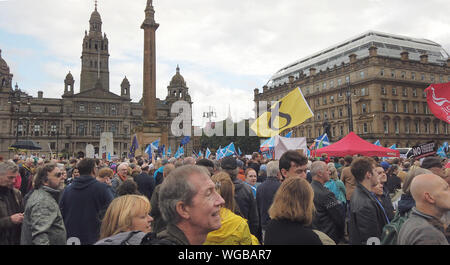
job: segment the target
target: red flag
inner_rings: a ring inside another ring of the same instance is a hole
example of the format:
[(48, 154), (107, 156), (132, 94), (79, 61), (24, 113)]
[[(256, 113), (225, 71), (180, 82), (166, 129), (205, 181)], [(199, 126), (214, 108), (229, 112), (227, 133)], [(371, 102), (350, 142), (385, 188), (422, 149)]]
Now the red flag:
[(438, 118), (450, 124), (450, 82), (448, 83), (436, 84), (432, 84), (425, 90), (427, 94), (427, 99), (428, 105), (432, 113)]

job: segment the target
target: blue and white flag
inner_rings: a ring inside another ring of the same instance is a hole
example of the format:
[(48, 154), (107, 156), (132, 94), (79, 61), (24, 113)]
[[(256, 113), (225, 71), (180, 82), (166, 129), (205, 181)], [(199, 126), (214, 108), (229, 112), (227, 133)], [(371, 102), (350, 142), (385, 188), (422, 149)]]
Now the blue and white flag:
[(206, 159), (208, 159), (211, 154), (211, 150), (210, 152), (209, 148), (207, 148), (205, 156)]
[(138, 140), (137, 142), (137, 137), (135, 134), (132, 142), (132, 145), (130, 147), (130, 153), (128, 155), (129, 158), (134, 158), (135, 156), (135, 152), (139, 147)]
[(381, 146), (380, 140), (377, 140), (374, 144), (374, 145)]
[(219, 146), (219, 147), (216, 151), (216, 158), (218, 161), (221, 157), (220, 158), (221, 155), (221, 151), (222, 153), (221, 148), (221, 146)]
[(394, 144), (388, 148), (391, 149), (396, 150), (397, 146), (396, 148), (396, 144)]
[(183, 155), (184, 155), (184, 148), (181, 146), (180, 146), (177, 151), (175, 155), (173, 156), (178, 159), (180, 157)]
[(287, 133), (285, 137), (287, 138), (291, 138), (293, 131), (289, 131), (291, 132)]
[(309, 148), (307, 148), (307, 157), (310, 158), (311, 154), (311, 152)]
[(448, 142), (444, 142), (442, 146), (444, 150), (447, 150), (449, 146)]
[(167, 154), (170, 159), (172, 153), (171, 151), (171, 147), (169, 145), (168, 149)]
[(444, 150), (444, 146), (440, 146), (442, 147), (439, 147), (436, 153), (438, 155), (443, 158), (447, 158), (447, 156)]
[(151, 144), (150, 144), (146, 147), (145, 152), (146, 153), (147, 153), (149, 157), (149, 160), (151, 160), (153, 155), (153, 152)]
[(110, 161), (111, 161), (111, 154), (109, 151), (107, 155), (107, 160)]
[(235, 147), (233, 142), (231, 143), (227, 146), (224, 149), (222, 153), (223, 153), (223, 157), (226, 157), (234, 155), (236, 152)]
[(323, 147), (328, 146), (330, 145), (328, 137), (326, 133), (325, 133), (314, 140), (315, 144), (315, 149), (319, 149)]
[(242, 154), (242, 153), (239, 147), (238, 148), (238, 155), (241, 156)]
[(166, 149), (165, 145), (163, 145), (162, 156), (164, 158), (166, 158)]
[(201, 151), (199, 151), (198, 156), (199, 157), (203, 157), (203, 155)]

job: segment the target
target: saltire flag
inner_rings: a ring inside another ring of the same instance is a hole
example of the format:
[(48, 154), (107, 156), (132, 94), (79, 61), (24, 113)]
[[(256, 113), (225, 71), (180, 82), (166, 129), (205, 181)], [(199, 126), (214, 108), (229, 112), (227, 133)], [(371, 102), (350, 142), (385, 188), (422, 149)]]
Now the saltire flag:
[(241, 156), (242, 154), (241, 149), (240, 151), (240, 147), (238, 147), (238, 155)]
[(221, 151), (221, 146), (219, 146), (219, 147), (216, 151), (216, 159), (219, 160), (220, 159)]
[(178, 159), (180, 157), (183, 155), (184, 155), (184, 150), (183, 146), (180, 146), (177, 151), (175, 155), (173, 156)]
[(195, 156), (197, 159), (199, 157), (197, 153), (193, 150), (192, 151), (192, 152)]
[(449, 142), (444, 142), (442, 146), (444, 150), (447, 150), (449, 146), (448, 143)]
[(396, 150), (397, 146), (396, 148), (396, 144), (393, 144), (393, 145), (389, 147), (389, 149), (393, 149)]
[(444, 150), (444, 146), (440, 146), (442, 147), (439, 147), (436, 153), (438, 155), (443, 158), (446, 158), (447, 156)]
[(313, 141), (316, 143), (315, 148), (318, 149), (319, 149), (326, 146), (330, 145), (328, 137), (326, 133), (320, 136), (316, 139)]
[(427, 102), (430, 109), (434, 116), (450, 124), (450, 82), (446, 83), (436, 84), (432, 84), (424, 90), (427, 94)]
[(171, 147), (169, 145), (168, 149), (167, 154), (170, 159), (172, 153), (171, 151)]
[(285, 137), (287, 138), (291, 138), (293, 131), (291, 130), (288, 134), (287, 133)]
[(236, 152), (235, 147), (233, 142), (231, 143), (227, 146), (224, 149), (222, 153), (223, 153), (223, 157), (226, 157), (234, 155)]
[(203, 155), (201, 151), (201, 149), (198, 154), (198, 157), (202, 157)]
[(135, 134), (132, 142), (132, 145), (130, 147), (130, 153), (128, 155), (129, 158), (134, 158), (135, 156), (135, 152), (137, 148), (138, 150), (139, 146), (137, 139), (137, 137)]
[(165, 145), (163, 145), (164, 149), (163, 147), (162, 156), (164, 158), (166, 158), (166, 149)]
[(208, 147), (205, 154), (205, 158), (208, 159), (211, 154), (211, 152)]
[(311, 152), (309, 148), (307, 148), (307, 157), (310, 158), (311, 154)]
[(308, 119), (314, 116), (312, 111), (302, 93), (300, 88), (298, 87), (294, 89), (284, 97), (271, 106), (270, 111), (265, 112), (257, 118), (250, 128), (260, 137), (271, 137), (279, 134), (286, 129), (292, 128), (302, 123)]
[(185, 136), (181, 141), (181, 145), (185, 145), (190, 141), (190, 137), (189, 136)]
[(381, 146), (380, 140), (377, 140), (374, 144), (374, 145)]

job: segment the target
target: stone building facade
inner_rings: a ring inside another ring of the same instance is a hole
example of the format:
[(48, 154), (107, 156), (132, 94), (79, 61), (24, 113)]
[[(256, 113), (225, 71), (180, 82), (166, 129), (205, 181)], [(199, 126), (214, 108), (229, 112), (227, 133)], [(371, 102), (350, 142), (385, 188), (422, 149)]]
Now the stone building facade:
[[(123, 157), (127, 155), (129, 151), (134, 128), (142, 124), (143, 108), (142, 98), (140, 102), (132, 102), (130, 98), (131, 85), (126, 77), (122, 80), (120, 96), (109, 91), (109, 63), (108, 40), (101, 30), (102, 21), (96, 7), (89, 20), (90, 31), (85, 33), (81, 58), (80, 93), (74, 93), (75, 80), (70, 71), (65, 78), (61, 99), (45, 98), (43, 90), (38, 92), (38, 97), (33, 97), (22, 91), (18, 87), (12, 88), (12, 75), (6, 61), (2, 59), (0, 50), (0, 155), (7, 158), (12, 157), (15, 153), (8, 148), (18, 140), (32, 140), (39, 144), (43, 149), (37, 153), (49, 156), (51, 150), (67, 157), (74, 156), (84, 156), (86, 144), (92, 144), (97, 154), (99, 153), (100, 136), (102, 132), (112, 132), (114, 139), (114, 156)], [(178, 100), (184, 100), (192, 104), (190, 93), (178, 66), (176, 72), (169, 84), (167, 97), (163, 99), (156, 99), (156, 115), (155, 119), (168, 133), (168, 139), (164, 144), (172, 150), (176, 150), (182, 138), (173, 136), (170, 132), (171, 123), (177, 114), (170, 114), (171, 105)]]
[(382, 145), (388, 147), (395, 143), (399, 147), (408, 147), (431, 140), (441, 143), (449, 140), (449, 125), (433, 116), (428, 107), (424, 90), (432, 83), (443, 83), (450, 82), (450, 60), (448, 54), (439, 44), (426, 40), (370, 31), (356, 37), (286, 66), (276, 73), (260, 93), (258, 88), (254, 90), (254, 102), (279, 100), (294, 88), (299, 86), (315, 115), (302, 124), (294, 128), (294, 135), (307, 138), (309, 143), (325, 132), (327, 126), (330, 140), (335, 143), (349, 133), (349, 128), (353, 125), (353, 131), (369, 142), (380, 140)]

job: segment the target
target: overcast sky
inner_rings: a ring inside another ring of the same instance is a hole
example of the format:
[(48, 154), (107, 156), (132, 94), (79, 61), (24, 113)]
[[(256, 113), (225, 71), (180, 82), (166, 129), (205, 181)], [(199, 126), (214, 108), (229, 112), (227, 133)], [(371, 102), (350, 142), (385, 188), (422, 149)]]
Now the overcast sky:
[[(208, 111), (209, 105), (214, 107), (219, 119), (227, 117), (229, 105), (234, 121), (250, 116), (253, 105), (253, 88), (262, 88), (276, 71), (290, 63), (370, 30), (432, 40), (442, 45), (446, 51), (450, 52), (450, 0), (353, 0), (320, 0), (314, 1), (278, 0), (154, 0), (156, 22), (160, 24), (156, 37), (157, 69), (157, 98), (164, 99), (167, 94), (167, 87), (179, 63), (193, 101), (194, 126), (203, 124), (202, 112)], [(75, 92), (79, 93), (82, 41), (85, 30), (89, 30), (89, 19), (94, 7), (94, 0), (0, 0), (0, 49), (14, 76), (13, 81), (23, 90), (36, 97), (39, 90), (44, 91), (44, 97), (60, 98), (64, 90), (64, 78), (70, 70), (75, 80)], [(99, 0), (98, 9), (103, 22), (102, 29), (109, 39), (110, 65), (110, 91), (120, 95), (120, 83), (126, 75), (131, 85), (131, 95), (134, 102), (140, 101), (142, 94), (143, 30), (139, 28), (144, 19), (145, 0)]]

